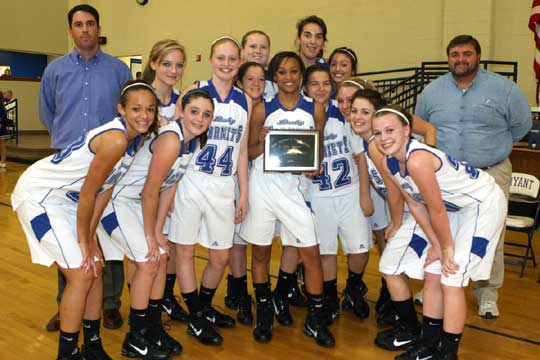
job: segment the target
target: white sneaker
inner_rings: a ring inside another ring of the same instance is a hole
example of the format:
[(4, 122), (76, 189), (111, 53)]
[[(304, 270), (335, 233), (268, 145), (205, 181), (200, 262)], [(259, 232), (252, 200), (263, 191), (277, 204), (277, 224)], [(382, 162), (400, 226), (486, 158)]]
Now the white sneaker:
[(423, 289), (421, 290), (415, 294), (414, 299), (414, 303), (417, 305), (422, 306), (423, 304)]
[(482, 317), (488, 319), (493, 319), (499, 317), (499, 310), (497, 304), (497, 302), (493, 301), (484, 301), (480, 303), (479, 308), (478, 314)]

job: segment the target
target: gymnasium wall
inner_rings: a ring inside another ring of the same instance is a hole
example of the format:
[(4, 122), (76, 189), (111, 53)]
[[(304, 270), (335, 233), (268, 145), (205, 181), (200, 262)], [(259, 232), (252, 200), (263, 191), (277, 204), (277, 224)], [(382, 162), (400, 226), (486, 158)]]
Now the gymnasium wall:
[[(186, 46), (188, 53), (188, 64), (182, 87), (197, 79), (206, 79), (210, 76), (208, 61), (210, 42), (224, 33), (240, 38), (245, 31), (256, 28), (268, 32), (272, 41), (272, 52), (294, 49), (295, 23), (301, 17), (315, 13), (326, 20), (329, 30), (326, 57), (334, 47), (346, 45), (354, 49), (359, 57), (359, 71), (367, 71), (416, 66), (423, 60), (446, 60), (445, 47), (452, 37), (461, 33), (469, 33), (480, 39), (483, 59), (519, 61), (518, 82), (532, 105), (535, 100), (535, 85), (532, 64), (534, 53), (533, 34), (527, 27), (531, 0), (345, 0), (333, 2), (322, 0), (272, 1), (252, 0), (248, 1), (228, 0), (203, 2), (199, 0), (150, 0), (147, 6), (140, 6), (133, 0), (88, 0), (101, 14), (102, 35), (108, 36), (108, 43), (102, 49), (115, 56), (142, 55), (144, 62), (152, 45), (159, 39), (174, 38)], [(2, 6), (3, 19), (0, 23), (2, 38), (1, 49), (59, 54), (69, 52), (73, 46), (66, 32), (66, 14), (68, 9), (84, 1), (72, 0), (41, 1), (37, 0), (6, 1)], [(202, 62), (195, 62), (195, 54), (201, 54)]]
[(4, 91), (8, 89), (12, 90), (14, 97), (18, 99), (19, 130), (26, 131), (46, 130), (39, 120), (38, 111), (38, 101), (40, 82), (36, 81), (4, 80), (0, 78), (0, 90)]

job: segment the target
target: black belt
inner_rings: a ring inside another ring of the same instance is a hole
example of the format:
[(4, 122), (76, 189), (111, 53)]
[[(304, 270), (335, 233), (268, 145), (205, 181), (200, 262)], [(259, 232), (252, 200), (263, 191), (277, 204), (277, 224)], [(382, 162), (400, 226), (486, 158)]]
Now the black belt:
[(500, 164), (506, 160), (507, 159), (504, 159), (500, 161), (491, 165), (484, 167), (483, 167), (478, 168), (482, 170), (486, 170), (488, 169), (496, 166)]

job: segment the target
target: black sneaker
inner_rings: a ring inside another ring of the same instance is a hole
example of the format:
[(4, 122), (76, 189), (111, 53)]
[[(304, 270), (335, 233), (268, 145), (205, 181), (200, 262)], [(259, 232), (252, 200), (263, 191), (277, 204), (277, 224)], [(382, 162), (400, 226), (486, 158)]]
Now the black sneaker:
[(188, 318), (188, 314), (181, 306), (178, 302), (175, 296), (168, 295), (163, 298), (162, 305), (162, 310), (167, 313), (170, 319), (176, 321), (182, 322), (186, 322)]
[(294, 322), (291, 315), (289, 309), (288, 299), (282, 299), (277, 293), (273, 292), (271, 298), (273, 308), (276, 319), (280, 324), (285, 326), (289, 326)]
[(84, 360), (81, 353), (78, 348), (76, 348), (76, 352), (73, 354), (69, 356), (65, 357), (58, 357), (57, 360)]
[(169, 359), (169, 354), (165, 351), (159, 349), (148, 339), (141, 333), (133, 331), (127, 333), (122, 345), (121, 354), (124, 356), (132, 358), (141, 358), (147, 360), (160, 360)]
[(340, 313), (339, 304), (339, 300), (336, 298), (332, 298), (326, 297), (324, 301), (325, 303), (325, 316), (327, 325), (331, 324), (339, 317)]
[(238, 300), (238, 308), (237, 317), (236, 317), (238, 322), (245, 325), (250, 324), (253, 322), (252, 306), (252, 298), (249, 294), (245, 296), (241, 297)]
[(273, 306), (270, 299), (257, 303), (256, 312), (256, 324), (253, 331), (253, 336), (256, 341), (265, 343), (271, 341), (272, 337), (273, 327), (274, 314), (273, 310)]
[(236, 323), (234, 319), (228, 315), (225, 314), (218, 311), (210, 305), (206, 305), (203, 309), (203, 313), (205, 317), (211, 324), (220, 328), (231, 328), (235, 327)]
[(329, 330), (326, 323), (326, 319), (324, 319), (316, 314), (310, 313), (308, 316), (304, 325), (304, 331), (307, 336), (313, 337), (318, 345), (325, 347), (335, 347), (335, 338)]
[(361, 319), (365, 319), (369, 317), (370, 309), (365, 296), (368, 290), (367, 287), (362, 280), (359, 285), (355, 286), (349, 286), (348, 284), (343, 293), (342, 306), (343, 310), (353, 310), (354, 314)]
[(162, 325), (155, 325), (149, 330), (147, 334), (147, 338), (153, 342), (159, 349), (165, 351), (171, 356), (178, 355), (182, 353), (183, 348), (179, 341), (173, 338), (167, 333)]
[(405, 327), (401, 325), (398, 325), (394, 328), (382, 331), (378, 333), (375, 339), (375, 344), (380, 347), (386, 350), (394, 351), (401, 350), (405, 350), (415, 346), (417, 340), (419, 335), (419, 326), (411, 329)]
[(233, 295), (232, 286), (233, 276), (230, 274), (228, 274), (227, 279), (227, 286), (226, 295), (224, 299), (225, 304), (229, 309), (236, 310), (238, 309), (238, 303), (239, 299), (237, 296)]
[(395, 357), (395, 360), (424, 360), (433, 359), (434, 354), (436, 346), (433, 344), (424, 344), (420, 345), (409, 348), (406, 352)]
[(104, 350), (100, 339), (95, 341), (94, 341), (89, 344), (83, 344), (81, 350), (82, 357), (86, 360), (113, 360)]
[(448, 344), (445, 344), (445, 340), (443, 337), (442, 339), (438, 341), (435, 351), (431, 360), (456, 360), (458, 359), (457, 352), (457, 348), (453, 351), (448, 348), (453, 348), (453, 346), (448, 346)]
[(223, 339), (219, 333), (214, 329), (209, 321), (208, 321), (201, 311), (189, 317), (187, 331), (188, 333), (198, 339), (197, 340), (203, 344), (210, 345), (219, 345), (223, 343)]
[(299, 264), (296, 272), (293, 276), (290, 289), (289, 288), (288, 297), (289, 303), (294, 306), (301, 307), (307, 307), (307, 297), (303, 294), (306, 294), (300, 288), (305, 289), (304, 274), (304, 268), (302, 264)]

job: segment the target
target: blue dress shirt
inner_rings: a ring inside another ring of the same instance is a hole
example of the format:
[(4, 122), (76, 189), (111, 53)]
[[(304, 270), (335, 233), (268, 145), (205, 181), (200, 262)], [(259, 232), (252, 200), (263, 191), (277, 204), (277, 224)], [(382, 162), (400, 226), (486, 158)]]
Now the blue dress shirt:
[(131, 78), (130, 70), (123, 62), (99, 50), (92, 58), (87, 61), (74, 49), (71, 53), (55, 60), (48, 65), (44, 72), (41, 83), (39, 103), (39, 110), (40, 120), (49, 131), (51, 138), (51, 148), (62, 149), (69, 145), (84, 133), (105, 123), (112, 120), (117, 114), (116, 106), (122, 85)]
[(420, 95), (414, 114), (432, 123), (437, 128), (437, 147), (456, 159), (460, 161), (465, 161), (475, 167), (482, 168), (491, 166), (506, 159), (512, 150), (512, 145), (525, 136), (532, 126), (531, 109), (523, 93), (515, 83), (495, 73), (480, 69), (470, 86), (465, 91), (459, 88), (451, 73), (447, 73), (429, 84)]

